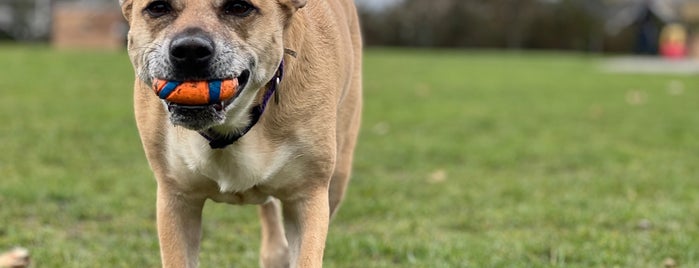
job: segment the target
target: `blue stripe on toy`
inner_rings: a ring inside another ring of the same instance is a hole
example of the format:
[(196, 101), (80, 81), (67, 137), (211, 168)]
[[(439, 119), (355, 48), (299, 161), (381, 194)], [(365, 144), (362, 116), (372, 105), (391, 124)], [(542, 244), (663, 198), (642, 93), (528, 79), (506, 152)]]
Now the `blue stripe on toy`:
[(209, 91), (209, 95), (210, 99), (209, 104), (214, 104), (220, 102), (220, 92), (222, 81), (223, 80), (211, 80), (208, 85)]
[(167, 83), (160, 92), (158, 96), (162, 99), (167, 99), (168, 96), (181, 84), (180, 82), (172, 81), (168, 81)]

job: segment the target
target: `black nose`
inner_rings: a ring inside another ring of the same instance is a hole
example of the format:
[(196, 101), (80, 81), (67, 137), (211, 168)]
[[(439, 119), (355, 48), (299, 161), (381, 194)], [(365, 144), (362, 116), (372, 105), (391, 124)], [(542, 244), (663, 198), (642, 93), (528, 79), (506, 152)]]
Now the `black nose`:
[(185, 34), (177, 37), (172, 40), (170, 46), (170, 59), (177, 68), (188, 69), (205, 67), (209, 64), (214, 52), (214, 43), (210, 38), (203, 34)]

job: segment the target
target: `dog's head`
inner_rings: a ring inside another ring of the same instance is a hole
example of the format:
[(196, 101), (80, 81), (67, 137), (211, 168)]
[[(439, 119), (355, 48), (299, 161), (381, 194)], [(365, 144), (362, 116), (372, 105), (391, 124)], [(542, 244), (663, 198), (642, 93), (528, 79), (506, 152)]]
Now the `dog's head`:
[(283, 55), (283, 31), (294, 13), (305, 5), (306, 0), (120, 0), (123, 13), (130, 26), (128, 37), (128, 52), (139, 80), (146, 85), (151, 85), (155, 79), (181, 81), (221, 80), (238, 79), (238, 93), (235, 98), (220, 103), (201, 106), (185, 106), (163, 101), (173, 123), (194, 130), (201, 130), (217, 126), (237, 128), (243, 127), (246, 122), (247, 114), (258, 92), (276, 73)]

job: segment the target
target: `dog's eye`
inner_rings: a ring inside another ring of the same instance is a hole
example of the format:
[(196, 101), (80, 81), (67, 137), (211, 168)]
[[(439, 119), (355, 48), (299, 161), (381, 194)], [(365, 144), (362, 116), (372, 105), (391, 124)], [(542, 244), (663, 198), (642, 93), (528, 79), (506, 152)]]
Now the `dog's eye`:
[(146, 12), (151, 16), (155, 18), (163, 16), (168, 14), (172, 11), (172, 7), (168, 2), (164, 1), (154, 1), (149, 4), (145, 9)]
[(233, 1), (229, 1), (224, 4), (223, 9), (224, 14), (228, 15), (232, 15), (242, 17), (244, 17), (250, 14), (255, 8), (247, 2), (238, 0), (231, 0)]

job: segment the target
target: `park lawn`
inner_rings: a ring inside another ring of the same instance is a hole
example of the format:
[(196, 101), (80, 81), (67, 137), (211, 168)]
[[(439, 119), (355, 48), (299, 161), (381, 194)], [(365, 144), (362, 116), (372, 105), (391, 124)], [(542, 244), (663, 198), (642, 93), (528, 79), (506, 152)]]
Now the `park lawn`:
[[(365, 104), (363, 126), (355, 160), (353, 178), (346, 200), (331, 226), (325, 256), (326, 267), (658, 267), (671, 260), (683, 267), (699, 267), (699, 79), (691, 76), (611, 74), (600, 71), (602, 57), (566, 53), (369, 49), (365, 55)], [(67, 51), (57, 52), (43, 46), (5, 46), (0, 49), (0, 249), (18, 245), (31, 249), (35, 267), (157, 267), (159, 263), (154, 211), (155, 183), (141, 149), (132, 114), (131, 88), (133, 73), (125, 52)], [(211, 202), (205, 207), (201, 267), (257, 267), (259, 226), (255, 207), (222, 205)]]

